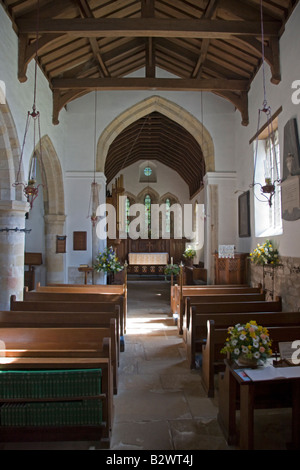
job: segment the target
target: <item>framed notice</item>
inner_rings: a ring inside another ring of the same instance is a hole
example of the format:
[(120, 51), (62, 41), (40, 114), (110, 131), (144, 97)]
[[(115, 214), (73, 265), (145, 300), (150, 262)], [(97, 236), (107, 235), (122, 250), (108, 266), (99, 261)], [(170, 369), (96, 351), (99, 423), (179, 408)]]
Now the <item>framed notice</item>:
[(75, 231), (77, 232), (73, 232), (73, 250), (76, 251), (85, 251), (87, 248), (87, 232), (79, 231)]
[(238, 211), (239, 233), (239, 237), (248, 237), (251, 235), (250, 224), (250, 191), (248, 190), (239, 196), (238, 201)]
[(56, 240), (56, 253), (66, 253), (66, 236), (61, 236), (57, 235)]

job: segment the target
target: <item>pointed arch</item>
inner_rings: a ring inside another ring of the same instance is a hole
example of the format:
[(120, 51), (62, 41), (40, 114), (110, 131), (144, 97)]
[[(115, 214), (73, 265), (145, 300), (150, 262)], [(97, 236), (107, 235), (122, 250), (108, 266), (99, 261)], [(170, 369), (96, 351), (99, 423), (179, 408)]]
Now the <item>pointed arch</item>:
[(104, 172), (105, 168), (105, 163), (109, 148), (111, 144), (120, 132), (137, 120), (153, 112), (157, 111), (171, 119), (187, 130), (195, 139), (202, 149), (207, 172), (215, 171), (215, 161), (213, 140), (210, 134), (202, 123), (182, 107), (160, 96), (153, 96), (136, 104), (122, 113), (108, 125), (99, 138), (97, 146), (97, 160), (96, 158), (97, 171)]
[(45, 214), (65, 215), (65, 208), (64, 187), (62, 170), (60, 162), (51, 140), (47, 134), (41, 138), (42, 158), (40, 158), (39, 151), (40, 146), (38, 145), (36, 149), (42, 169), (43, 178), (45, 183), (43, 189)]
[[(21, 185), (14, 187), (17, 177), (19, 166), (19, 162), (21, 151), (15, 123), (8, 105), (5, 100), (0, 100), (0, 164), (1, 168), (0, 189), (0, 200), (16, 200), (25, 201), (25, 197), (22, 190), (23, 189)], [(24, 170), (23, 165), (21, 165), (19, 178), (20, 182), (24, 180)]]

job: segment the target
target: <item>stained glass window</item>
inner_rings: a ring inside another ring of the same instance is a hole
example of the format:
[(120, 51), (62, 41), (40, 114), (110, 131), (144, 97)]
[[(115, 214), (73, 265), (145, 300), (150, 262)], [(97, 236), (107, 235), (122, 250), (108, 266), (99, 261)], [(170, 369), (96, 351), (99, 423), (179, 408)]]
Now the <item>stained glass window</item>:
[(152, 173), (152, 169), (150, 167), (146, 167), (145, 169), (144, 167), (144, 175), (146, 176), (150, 176)]
[(170, 233), (171, 229), (171, 213), (170, 209), (171, 203), (169, 198), (167, 198), (165, 202), (166, 206), (166, 226), (165, 228), (167, 233)]
[(129, 226), (130, 222), (129, 218), (130, 202), (129, 198), (127, 196), (125, 206), (126, 222), (126, 232), (129, 233)]
[(145, 211), (145, 225), (148, 229), (149, 231), (151, 228), (151, 198), (149, 194), (148, 193), (145, 197), (144, 201)]

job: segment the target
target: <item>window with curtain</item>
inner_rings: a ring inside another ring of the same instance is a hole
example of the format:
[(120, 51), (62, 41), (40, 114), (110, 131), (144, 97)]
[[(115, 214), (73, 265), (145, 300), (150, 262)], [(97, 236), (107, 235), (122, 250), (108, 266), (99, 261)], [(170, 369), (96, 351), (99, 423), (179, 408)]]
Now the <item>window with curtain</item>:
[[(275, 193), (272, 199), (272, 203), (271, 208), (267, 202), (260, 202), (265, 199), (260, 194), (260, 188), (258, 185), (254, 187), (254, 193), (256, 197), (254, 198), (255, 218), (255, 232), (256, 236), (267, 236), (278, 235), (282, 233), (281, 189), (280, 184), (275, 183)], [(280, 151), (278, 130), (276, 130), (273, 135), (263, 139), (259, 139), (257, 148), (255, 177), (256, 181), (264, 185), (266, 176), (268, 171), (268, 176), (272, 182), (279, 177), (280, 179)], [(256, 141), (254, 151), (256, 153)]]

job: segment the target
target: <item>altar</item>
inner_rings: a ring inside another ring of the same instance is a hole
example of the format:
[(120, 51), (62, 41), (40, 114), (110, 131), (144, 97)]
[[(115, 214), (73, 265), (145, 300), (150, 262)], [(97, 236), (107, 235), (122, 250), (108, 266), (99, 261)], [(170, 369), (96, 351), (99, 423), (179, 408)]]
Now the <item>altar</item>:
[(160, 253), (162, 252), (150, 253), (143, 252), (141, 253), (129, 253), (128, 255), (128, 259), (129, 265), (164, 265), (168, 264), (169, 254), (166, 252)]
[(168, 262), (169, 258), (169, 253), (165, 252), (129, 252), (128, 255), (128, 273), (138, 275), (157, 275), (161, 276), (164, 275), (165, 266)]

